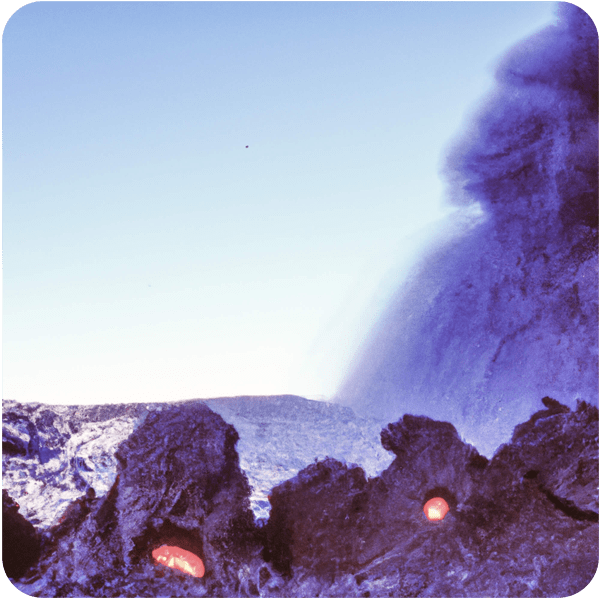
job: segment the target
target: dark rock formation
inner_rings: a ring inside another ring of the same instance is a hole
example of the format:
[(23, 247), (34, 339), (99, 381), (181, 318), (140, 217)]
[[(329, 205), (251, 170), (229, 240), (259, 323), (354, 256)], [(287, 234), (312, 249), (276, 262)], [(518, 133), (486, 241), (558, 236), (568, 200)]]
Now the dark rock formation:
[(579, 403), (576, 411), (571, 411), (565, 406), (546, 396), (542, 401), (546, 409), (535, 413), (527, 422), (516, 427), (510, 444), (502, 446), (495, 455), (491, 465), (495, 469), (503, 469), (504, 476), (511, 474), (514, 480), (522, 477), (534, 481), (558, 507), (563, 507), (571, 517), (598, 522), (598, 408), (585, 403)]
[(3, 489), (2, 498), (2, 563), (7, 576), (17, 579), (23, 576), (29, 568), (36, 565), (40, 554), (40, 539), (33, 525), (26, 520), (19, 512), (19, 505), (8, 495), (7, 491)]
[[(515, 429), (513, 437), (489, 460), (459, 438), (453, 424), (407, 414), (381, 431), (381, 444), (396, 457), (380, 476), (367, 477), (361, 467), (330, 458), (313, 463), (270, 491), (271, 517), (264, 527), (256, 526), (249, 507), (249, 483), (239, 467), (236, 449), (237, 432), (202, 402), (187, 402), (144, 407), (145, 417), (116, 451), (117, 474), (109, 491), (99, 496), (91, 486), (65, 509), (55, 523), (36, 532), (5, 493), (4, 555), (14, 559), (15, 534), (29, 557), (6, 569), (20, 591), (42, 597), (165, 596), (169, 597), (238, 596), (421, 596), (425, 597), (470, 596), (566, 596), (581, 590), (591, 580), (598, 563), (598, 409), (581, 401), (575, 411), (546, 396), (543, 409)], [(164, 544), (177, 546), (201, 557), (207, 570), (201, 580), (153, 562), (151, 551)], [(423, 512), (425, 502), (441, 495), (451, 509), (441, 522), (428, 521)], [(6, 414), (11, 428), (29, 410), (13, 404)], [(12, 461), (25, 457), (11, 453), (3, 476), (10, 478)], [(60, 429), (64, 415), (49, 419)], [(72, 462), (52, 459), (70, 471)], [(113, 418), (112, 426), (120, 430), (124, 422)], [(35, 549), (40, 537), (42, 541), (39, 561)], [(292, 456), (297, 444), (290, 438), (289, 451)], [(83, 420), (75, 420), (81, 431), (87, 431)], [(32, 415), (53, 409), (38, 406)], [(107, 425), (102, 434), (114, 440)], [(337, 430), (349, 424), (341, 418)]]
[[(249, 595), (254, 582), (250, 571), (255, 561), (255, 580), (259, 579), (258, 569), (263, 567), (252, 514), (249, 508), (249, 487), (245, 475), (241, 472), (235, 447), (238, 432), (202, 403), (166, 407), (151, 412), (143, 424), (117, 449), (118, 475), (108, 494), (97, 500), (93, 491), (70, 505), (58, 524), (48, 531), (37, 573), (19, 587), (26, 593), (47, 596), (98, 596), (157, 595), (220, 596)], [(203, 579), (192, 578), (155, 564), (151, 557), (152, 550), (163, 544), (176, 545), (201, 557), (207, 572)]]
[[(598, 410), (583, 402), (575, 412), (547, 398), (546, 408), (516, 430), (511, 442), (503, 446), (490, 462), (460, 440), (451, 424), (408, 415), (382, 431), (382, 443), (396, 454), (397, 458), (381, 476), (367, 480), (361, 469), (330, 460), (307, 467), (298, 476), (272, 490), (272, 516), (266, 528), (266, 556), (287, 578), (284, 592), (291, 595), (429, 597), (480, 596), (488, 597), (567, 596), (583, 589), (592, 578), (598, 565)], [(428, 522), (422, 510), (427, 499), (443, 496), (451, 510), (442, 522)]]
[[(259, 522), (268, 516), (267, 496), (273, 486), (293, 476), (317, 457), (335, 456), (342, 459), (359, 460), (370, 474), (377, 474), (390, 463), (389, 454), (379, 444), (380, 425), (373, 421), (358, 417), (349, 409), (334, 404), (316, 402), (295, 396), (243, 397), (188, 401), (171, 404), (138, 404), (94, 406), (60, 406), (3, 401), (3, 484), (21, 505), (20, 512), (32, 523), (45, 541), (46, 558), (64, 546), (56, 543), (84, 526), (91, 531), (88, 521), (95, 514), (101, 530), (118, 527), (111, 519), (125, 477), (125, 466), (116, 459), (118, 446), (128, 439), (119, 455), (129, 464), (132, 460), (146, 463), (154, 457), (145, 450), (133, 460), (122, 454), (132, 441), (144, 436), (141, 448), (151, 445), (153, 452), (169, 452), (163, 443), (152, 442), (140, 428), (157, 418), (167, 408), (173, 415), (178, 411), (206, 411), (206, 405), (235, 425), (242, 438), (236, 445), (242, 467), (253, 488), (251, 498), (254, 516)], [(132, 531), (134, 550), (159, 539), (166, 543), (182, 546), (204, 556), (205, 546), (182, 531), (181, 512), (195, 494), (171, 486), (164, 489), (169, 504), (181, 492), (170, 513), (167, 526), (159, 531), (154, 525), (145, 532)], [(248, 593), (276, 593), (281, 580), (277, 572), (261, 559), (254, 567), (252, 561), (245, 563)], [(33, 577), (31, 584), (18, 583), (30, 594), (44, 589), (44, 594), (51, 595), (61, 588), (63, 594), (75, 594), (85, 588), (73, 587), (75, 567), (70, 563), (64, 567), (64, 584), (49, 584), (47, 578)], [(176, 451), (165, 463), (180, 473)], [(210, 476), (206, 482), (209, 496), (220, 477)], [(144, 512), (125, 513), (134, 520), (143, 521), (147, 516)], [(116, 593), (117, 583), (103, 589), (107, 594)], [(161, 488), (137, 493), (162, 494)], [(163, 477), (174, 477), (168, 469)], [(42, 461), (51, 452), (53, 458)], [(192, 470), (194, 481), (199, 474)], [(207, 572), (204, 584), (212, 573)], [(114, 581), (122, 581), (115, 574)]]
[[(574, 409), (579, 398), (597, 405), (598, 393), (598, 38), (595, 26), (585, 13), (569, 3), (559, 3), (559, 21), (516, 46), (502, 61), (497, 71), (497, 86), (449, 154), (446, 169), (449, 202), (460, 208), (453, 221), (466, 220), (454, 237), (431, 249), (391, 302), (338, 393), (341, 400), (362, 414), (378, 415), (394, 420), (404, 413), (417, 413), (452, 422), (461, 434), (489, 458), (500, 444), (506, 442), (517, 424), (529, 418), (542, 396), (551, 395)], [(462, 213), (480, 214), (468, 220)]]
[(292, 575), (292, 567), (302, 569), (317, 576), (333, 577), (341, 573), (350, 572), (356, 561), (355, 556), (361, 543), (356, 534), (356, 525), (365, 507), (365, 492), (367, 480), (361, 467), (350, 467), (334, 459), (327, 459), (309, 466), (294, 478), (276, 487), (271, 494), (272, 511), (265, 530), (266, 544), (264, 557), (286, 576)]

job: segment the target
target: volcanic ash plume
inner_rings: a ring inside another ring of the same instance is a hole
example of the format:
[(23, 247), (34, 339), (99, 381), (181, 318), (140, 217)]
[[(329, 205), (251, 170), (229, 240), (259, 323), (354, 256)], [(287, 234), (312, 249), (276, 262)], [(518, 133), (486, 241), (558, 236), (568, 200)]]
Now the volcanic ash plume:
[(574, 5), (560, 3), (557, 22), (512, 48), (500, 63), (496, 74), (497, 86), (450, 152), (444, 170), (448, 183), (449, 201), (460, 208), (458, 214), (484, 212), (474, 226), (472, 217), (464, 233), (438, 245), (421, 262), (407, 283), (397, 292), (386, 313), (357, 358), (337, 396), (360, 412), (395, 420), (406, 412), (451, 421), (465, 438), (487, 455), (509, 438), (515, 425), (530, 416), (545, 395), (574, 407), (577, 399), (598, 403), (598, 35), (591, 19)]

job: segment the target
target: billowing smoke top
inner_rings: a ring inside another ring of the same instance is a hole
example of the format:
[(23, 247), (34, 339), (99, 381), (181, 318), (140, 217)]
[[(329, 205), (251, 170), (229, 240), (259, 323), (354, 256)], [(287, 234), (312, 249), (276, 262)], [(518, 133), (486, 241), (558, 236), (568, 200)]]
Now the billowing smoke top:
[(471, 218), (461, 234), (446, 240), (428, 253), (393, 298), (389, 308), (358, 355), (337, 396), (359, 411), (395, 420), (406, 412), (452, 421), (462, 435), (487, 455), (510, 437), (513, 427), (530, 416), (545, 395), (574, 407), (578, 398), (597, 404), (598, 394), (598, 38), (594, 24), (584, 12), (570, 4), (560, 3), (557, 22), (512, 48), (497, 67), (497, 86), (477, 112), (470, 127), (452, 145), (445, 164), (449, 203), (466, 208), (448, 222), (448, 229), (461, 229), (457, 222), (475, 206), (484, 213), (475, 226)]
[[(568, 228), (582, 223), (597, 229), (598, 214), (597, 183), (598, 162), (597, 145), (598, 93), (598, 40), (596, 28), (586, 13), (572, 5), (563, 3), (558, 5), (559, 19), (557, 24), (546, 28), (512, 48), (500, 63), (496, 75), (498, 86), (475, 120), (472, 128), (455, 146), (447, 160), (446, 175), (452, 183), (448, 200), (456, 205), (477, 201), (489, 212), (500, 219), (516, 217), (526, 220), (548, 219)], [(539, 199), (536, 205), (527, 200), (534, 196)]]

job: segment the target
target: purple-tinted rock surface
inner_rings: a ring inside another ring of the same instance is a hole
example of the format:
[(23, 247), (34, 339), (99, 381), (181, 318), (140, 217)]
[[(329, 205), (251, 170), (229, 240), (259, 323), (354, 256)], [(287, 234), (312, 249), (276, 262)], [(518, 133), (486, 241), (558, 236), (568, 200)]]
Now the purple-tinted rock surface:
[[(250, 489), (246, 477), (240, 469), (235, 445), (239, 436), (234, 428), (202, 403), (165, 405), (149, 413), (144, 421), (117, 449), (118, 468), (115, 482), (104, 497), (96, 498), (93, 488), (88, 488), (88, 494), (72, 503), (58, 523), (46, 531), (39, 564), (20, 589), (31, 595), (54, 596), (84, 596), (173, 595), (174, 591), (190, 596), (229, 596), (250, 594), (243, 585), (252, 585), (249, 569), (260, 551), (249, 501)], [(199, 555), (206, 568), (206, 576), (202, 579), (187, 576), (154, 563), (151, 552), (162, 544), (175, 545)]]
[[(96, 496), (103, 496), (111, 489), (117, 474), (116, 447), (144, 422), (149, 413), (165, 405), (155, 403), (87, 406), (62, 406), (38, 404), (22, 404), (9, 400), (3, 400), (3, 485), (11, 496), (19, 498), (21, 514), (37, 527), (45, 529), (56, 524), (70, 502), (83, 496), (88, 488), (93, 488)], [(294, 476), (309, 463), (329, 456), (360, 464), (369, 475), (376, 475), (390, 464), (392, 456), (380, 446), (379, 435), (383, 422), (356, 416), (351, 409), (327, 402), (318, 402), (295, 396), (248, 397), (242, 397), (187, 401), (205, 404), (235, 427), (240, 437), (237, 448), (240, 458), (240, 465), (248, 477), (251, 488), (251, 506), (256, 519), (266, 519), (269, 513), (268, 495), (272, 487)]]
[[(383, 429), (381, 442), (398, 456), (380, 476), (366, 480), (363, 471), (332, 460), (309, 466), (296, 477), (274, 489), (272, 496), (273, 509), (267, 528), (265, 556), (286, 576), (285, 595), (432, 597), (562, 597), (581, 591), (594, 576), (598, 563), (598, 409), (582, 402), (576, 411), (545, 398), (547, 409), (517, 428), (511, 442), (501, 447), (490, 462), (461, 440), (451, 424), (409, 415)], [(423, 512), (424, 503), (432, 497), (443, 497), (451, 509), (441, 522), (428, 521)]]
[[(598, 563), (598, 409), (582, 401), (574, 411), (550, 398), (543, 398), (544, 408), (516, 428), (510, 442), (502, 446), (490, 461), (460, 439), (452, 424), (408, 414), (381, 430), (381, 443), (396, 459), (379, 475), (368, 477), (361, 467), (332, 458), (314, 462), (270, 491), (271, 515), (265, 526), (254, 520), (249, 504), (250, 488), (236, 454), (237, 431), (202, 402), (194, 401), (137, 408), (144, 415), (130, 435), (113, 449), (118, 466), (113, 485), (101, 496), (89, 485), (52, 526), (32, 528), (7, 498), (7, 507), (24, 540), (41, 539), (41, 557), (25, 560), (12, 576), (15, 586), (31, 596), (68, 597), (343, 596), (501, 597), (566, 596), (581, 590), (591, 580)], [(150, 553), (163, 544), (178, 546), (201, 557), (207, 570), (202, 580), (155, 563)], [(441, 522), (428, 522), (422, 510), (428, 499), (442, 496), (451, 509)], [(31, 407), (8, 403), (9, 430)], [(64, 478), (46, 472), (48, 484), (59, 496)], [(21, 466), (8, 446), (4, 474), (10, 476), (11, 465)], [(52, 407), (36, 406), (46, 420), (59, 426), (59, 413), (51, 420)], [(303, 399), (286, 399), (291, 412), (306, 410)], [(85, 429), (84, 421), (71, 419), (76, 428)], [(121, 429), (122, 421), (113, 419), (112, 426)], [(107, 424), (103, 434), (114, 440)]]

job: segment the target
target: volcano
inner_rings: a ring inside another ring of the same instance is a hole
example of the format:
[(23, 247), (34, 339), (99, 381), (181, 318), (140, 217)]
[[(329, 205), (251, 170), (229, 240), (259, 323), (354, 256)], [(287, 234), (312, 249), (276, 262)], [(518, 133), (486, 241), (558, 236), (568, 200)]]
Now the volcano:
[(598, 569), (598, 51), (598, 36), (589, 18), (575, 6), (561, 4), (558, 21), (510, 51), (497, 70), (497, 88), (449, 154), (446, 168), (450, 200), (456, 208), (443, 241), (434, 241), (357, 358), (340, 392), (341, 403), (317, 402), (296, 396), (213, 398), (167, 403), (58, 406), (3, 400), (3, 554), (5, 571), (13, 586), (32, 597), (566, 597), (585, 589)]

